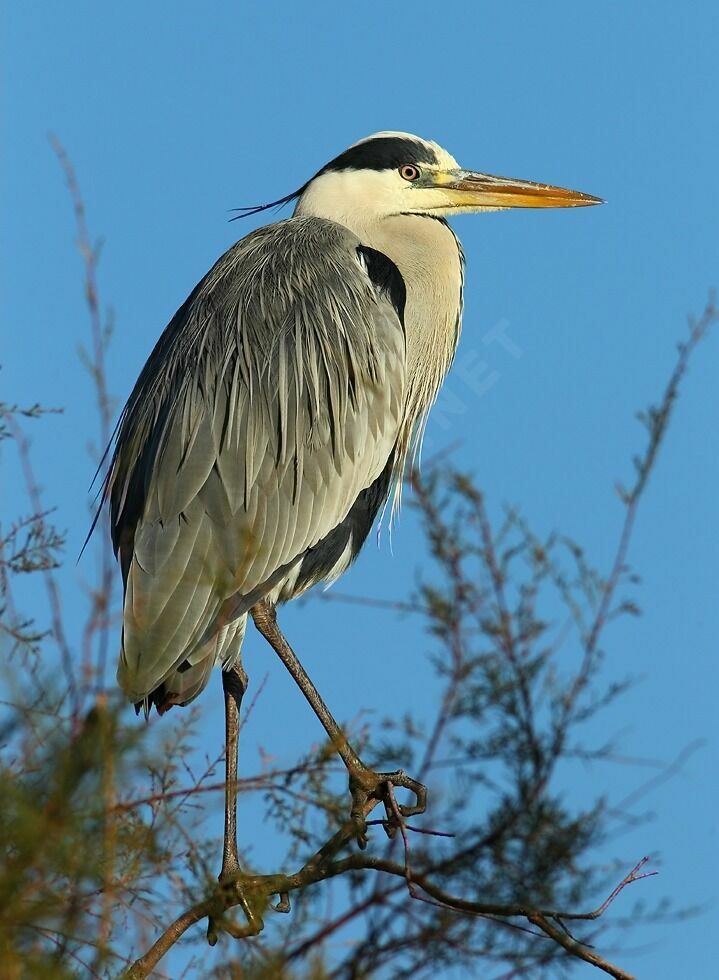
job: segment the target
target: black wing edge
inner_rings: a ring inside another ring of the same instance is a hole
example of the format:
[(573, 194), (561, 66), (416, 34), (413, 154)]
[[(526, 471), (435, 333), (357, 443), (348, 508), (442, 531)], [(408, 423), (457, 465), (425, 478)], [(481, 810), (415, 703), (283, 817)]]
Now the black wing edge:
[(392, 260), (383, 253), (367, 246), (358, 245), (357, 252), (366, 268), (369, 277), (375, 287), (381, 292), (386, 294), (395, 309), (404, 330), (404, 314), (406, 302), (406, 286), (403, 278), (398, 268)]

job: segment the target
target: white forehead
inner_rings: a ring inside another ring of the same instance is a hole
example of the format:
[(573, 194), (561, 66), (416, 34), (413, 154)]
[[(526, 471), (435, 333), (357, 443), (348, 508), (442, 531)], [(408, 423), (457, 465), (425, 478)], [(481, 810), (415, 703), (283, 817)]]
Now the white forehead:
[(402, 131), (380, 131), (362, 138), (351, 145), (350, 149), (375, 139), (382, 138), (394, 138), (407, 140), (422, 144), (432, 150), (437, 158), (439, 169), (457, 169), (459, 165), (454, 157), (450, 154), (444, 148), (434, 141), (425, 139), (414, 134)]

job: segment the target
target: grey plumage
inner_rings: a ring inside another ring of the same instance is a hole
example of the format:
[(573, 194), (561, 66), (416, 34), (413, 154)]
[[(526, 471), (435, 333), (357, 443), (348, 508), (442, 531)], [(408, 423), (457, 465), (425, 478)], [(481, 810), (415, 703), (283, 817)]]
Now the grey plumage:
[[(255, 600), (276, 589), (287, 599), (332, 572), (317, 546), (346, 520), (358, 497), (385, 473), (374, 511), (388, 493), (405, 383), (405, 341), (400, 308), (393, 304), (387, 284), (371, 279), (358, 237), (337, 224), (315, 217), (299, 217), (255, 231), (230, 249), (211, 270), (169, 324), (140, 377), (122, 416), (108, 485), (114, 541), (123, 571), (126, 593), (119, 681), (132, 701), (152, 699), (162, 707), (192, 699), (204, 686), (215, 663), (228, 667), (238, 654), (246, 613)], [(338, 547), (331, 537), (327, 548), (334, 554)]]

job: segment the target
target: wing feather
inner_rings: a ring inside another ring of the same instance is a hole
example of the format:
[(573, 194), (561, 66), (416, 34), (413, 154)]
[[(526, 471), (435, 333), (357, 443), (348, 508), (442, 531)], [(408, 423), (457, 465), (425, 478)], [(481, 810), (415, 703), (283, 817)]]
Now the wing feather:
[(359, 239), (336, 223), (300, 216), (250, 234), (222, 257), (176, 314), (152, 354), (122, 415), (106, 493), (110, 496), (113, 539), (125, 570), (126, 588), (120, 682), (130, 697), (141, 700), (165, 683), (167, 696), (179, 701), (199, 693), (208, 675), (203, 658), (225, 656), (227, 635), (242, 637), (237, 624), (258, 596), (270, 591), (275, 578), (343, 521), (359, 494), (376, 480), (394, 451), (404, 397), (405, 349), (401, 313), (358, 260)]

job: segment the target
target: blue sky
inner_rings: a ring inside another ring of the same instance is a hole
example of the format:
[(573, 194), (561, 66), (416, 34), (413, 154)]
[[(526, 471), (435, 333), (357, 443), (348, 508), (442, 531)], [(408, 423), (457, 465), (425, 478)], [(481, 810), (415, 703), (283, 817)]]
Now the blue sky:
[[(0, 353), (4, 399), (65, 406), (65, 414), (38, 427), (35, 445), (41, 478), (68, 531), (72, 556), (84, 538), (90, 465), (85, 452), (92, 391), (76, 355), (87, 328), (69, 199), (46, 133), (56, 132), (76, 166), (93, 230), (104, 237), (100, 287), (117, 320), (109, 371), (112, 392), (125, 397), (162, 327), (216, 257), (253, 224), (227, 224), (228, 208), (274, 199), (293, 189), (350, 142), (378, 129), (403, 129), (440, 141), (465, 167), (575, 187), (607, 199), (607, 207), (567, 212), (520, 212), (461, 217), (454, 223), (467, 255), (465, 325), (458, 360), (427, 438), (432, 449), (458, 441), (457, 462), (474, 472), (493, 505), (518, 502), (539, 533), (558, 527), (580, 539), (600, 566), (610, 561), (621, 515), (613, 483), (629, 476), (629, 459), (643, 444), (634, 413), (657, 396), (672, 365), (687, 313), (701, 309), (710, 286), (719, 284), (716, 175), (717, 9), (711, 2), (604, 5), (466, 4), (200, 3), (129, 1), (121, 5), (27, 3), (6, 5), (2, 17), (2, 241), (0, 259), (3, 323)], [(645, 615), (615, 633), (610, 664), (644, 679), (606, 718), (607, 735), (622, 731), (627, 754), (669, 760), (696, 737), (707, 741), (680, 772), (642, 803), (656, 818), (620, 843), (629, 861), (649, 851), (662, 853), (662, 876), (643, 887), (684, 904), (716, 904), (718, 564), (716, 367), (719, 337), (713, 336), (694, 362), (637, 527), (630, 559), (644, 580), (638, 598)], [(376, 659), (390, 690), (398, 689), (421, 638), (408, 643), (410, 626), (324, 603), (286, 610), (284, 625), (339, 718), (349, 718), (371, 703), (380, 717), (393, 707), (375, 700), (372, 653), (394, 642), (403, 651)], [(653, 980), (714, 974), (706, 917), (631, 938), (647, 947), (622, 962)], [(252, 636), (245, 655), (253, 679), (270, 673), (246, 747), (262, 744), (281, 760), (291, 760), (296, 741), (271, 725), (278, 705), (309, 741), (317, 736), (313, 720), (288, 681)], [(340, 588), (358, 594), (401, 596), (414, 581), (418, 551), (412, 519), (405, 513), (390, 549), (370, 546)], [(67, 572), (66, 599), (71, 622), (82, 616), (81, 570)], [(619, 796), (642, 779), (641, 771), (610, 770), (607, 789)], [(352, 677), (347, 667), (361, 650), (369, 659), (364, 677)], [(492, 384), (473, 386), (473, 369), (484, 359)], [(219, 678), (206, 699), (208, 718), (219, 709)], [(3, 458), (3, 500), (12, 470)], [(220, 730), (208, 724), (208, 739), (219, 740)], [(20, 500), (11, 478), (9, 502)], [(340, 636), (344, 653), (329, 654)]]

